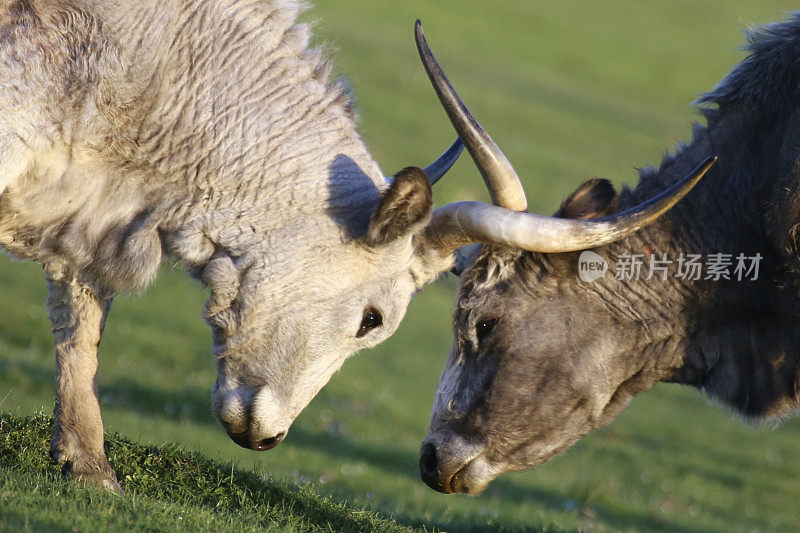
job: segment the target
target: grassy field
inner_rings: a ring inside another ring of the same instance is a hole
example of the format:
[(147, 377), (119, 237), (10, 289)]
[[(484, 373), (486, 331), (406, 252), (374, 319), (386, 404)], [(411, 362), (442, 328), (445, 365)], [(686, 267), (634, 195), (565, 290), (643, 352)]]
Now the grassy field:
[[(106, 427), (141, 445), (172, 443), (220, 462), (214, 465), (194, 455), (185, 460), (172, 446), (158, 452), (113, 439), (112, 462), (120, 471), (151, 473), (120, 479), (132, 497), (122, 500), (63, 485), (45, 465), (45, 419), (35, 418), (28, 433), (16, 417), (0, 426), (0, 446), (13, 425), (28, 470), (12, 469), (0, 484), (0, 529), (54, 529), (58, 516), (83, 517), (64, 523), (82, 530), (110, 527), (177, 529), (177, 516), (188, 512), (185, 529), (305, 528), (420, 528), (448, 530), (545, 530), (794, 531), (800, 524), (800, 420), (791, 420), (776, 428), (749, 428), (693, 391), (668, 385), (640, 395), (614, 424), (583, 439), (572, 451), (531, 472), (502, 476), (480, 497), (443, 496), (428, 489), (418, 480), (417, 451), (426, 427), (430, 404), (450, 341), (450, 311), (454, 282), (449, 278), (429, 287), (415, 300), (403, 325), (390, 341), (349, 361), (297, 420), (284, 444), (267, 453), (248, 452), (233, 444), (210, 416), (209, 395), (215, 376), (208, 329), (199, 316), (206, 293), (178, 268), (166, 266), (157, 282), (142, 295), (117, 298), (101, 348), (100, 386)], [(689, 135), (695, 94), (711, 88), (740, 58), (741, 30), (746, 25), (780, 19), (792, 3), (774, 0), (691, 0), (603, 2), (579, 1), (421, 1), (319, 0), (306, 18), (316, 20), (320, 39), (335, 46), (337, 71), (349, 77), (359, 100), (362, 134), (387, 174), (409, 164), (423, 165), (454, 137), (419, 65), (412, 39), (412, 21), (422, 18), (431, 45), (468, 104), (524, 177), (532, 210), (548, 214), (582, 179), (598, 176), (635, 184), (634, 168), (659, 162), (662, 152)], [(53, 355), (44, 302), (43, 273), (38, 266), (2, 260), (0, 276), (0, 411), (22, 416), (52, 409)], [(436, 189), (437, 202), (487, 198), (476, 171), (465, 157)], [(177, 454), (175, 462), (146, 470), (147, 457)], [(230, 461), (238, 466), (227, 486), (219, 475)], [(218, 486), (222, 511), (210, 504)], [(220, 481), (216, 484), (197, 481), (206, 476)], [(42, 447), (28, 450), (28, 439)]]
[(348, 531), (407, 531), (411, 530), (377, 514), (318, 494), (309, 483), (301, 488), (286, 480), (275, 481), (261, 471), (243, 470), (230, 463), (211, 461), (197, 453), (190, 453), (174, 445), (144, 446), (115, 435), (109, 438), (106, 446), (109, 458), (115, 464), (117, 475), (127, 488), (126, 497), (86, 488), (62, 479), (58, 467), (46, 459), (52, 418), (44, 415), (19, 418), (0, 414), (0, 467), (5, 474), (0, 481), (0, 529), (7, 531), (42, 531), (55, 530), (78, 531), (118, 531), (126, 529), (146, 529), (151, 531), (328, 531), (332, 529)]

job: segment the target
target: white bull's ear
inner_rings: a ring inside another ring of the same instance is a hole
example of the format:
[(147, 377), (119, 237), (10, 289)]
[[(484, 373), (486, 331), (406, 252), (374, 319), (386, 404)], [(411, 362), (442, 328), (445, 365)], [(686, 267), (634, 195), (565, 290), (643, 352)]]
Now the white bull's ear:
[(371, 217), (368, 229), (364, 237), (364, 241), (368, 246), (377, 247), (394, 241), (402, 237), (416, 234), (426, 226), (431, 216), (433, 204), (431, 185), (427, 176), (424, 171), (416, 167), (407, 167), (398, 173), (390, 186), (384, 194), (376, 210)]

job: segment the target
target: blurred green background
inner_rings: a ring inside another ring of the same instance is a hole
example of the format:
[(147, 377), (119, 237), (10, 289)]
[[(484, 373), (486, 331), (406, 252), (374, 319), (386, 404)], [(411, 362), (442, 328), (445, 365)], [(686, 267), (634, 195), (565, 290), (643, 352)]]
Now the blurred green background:
[[(313, 483), (317, 491), (373, 508), (405, 524), (455, 530), (496, 528), (705, 531), (792, 531), (800, 527), (800, 420), (791, 420), (776, 429), (748, 427), (692, 390), (665, 385), (640, 395), (614, 424), (585, 438), (572, 450), (531, 472), (502, 476), (480, 497), (444, 496), (427, 489), (417, 478), (417, 450), (427, 425), (429, 408), (450, 342), (450, 311), (455, 283), (448, 278), (427, 288), (414, 301), (401, 328), (388, 343), (352, 358), (297, 420), (284, 444), (266, 454), (246, 451), (232, 443), (210, 415), (209, 391), (215, 377), (208, 330), (200, 315), (206, 292), (176, 265), (166, 265), (158, 281), (142, 295), (117, 298), (101, 348), (100, 385), (106, 428), (145, 442), (174, 441), (215, 458), (256, 466), (273, 477)], [(634, 168), (658, 163), (664, 150), (689, 137), (695, 115), (690, 104), (699, 92), (710, 89), (741, 57), (742, 27), (782, 19), (792, 3), (778, 0), (562, 1), (429, 1), (320, 0), (303, 18), (316, 21), (318, 40), (333, 46), (337, 73), (347, 76), (354, 88), (361, 116), (360, 132), (387, 175), (409, 164), (424, 165), (451, 142), (453, 134), (418, 62), (412, 36), (413, 21), (421, 17), (433, 49), (467, 104), (502, 148), (524, 179), (532, 212), (553, 213), (561, 199), (586, 177), (611, 177), (617, 184), (637, 182)], [(0, 281), (0, 410), (23, 414), (52, 410), (53, 360), (41, 267), (2, 259)], [(488, 199), (469, 157), (464, 157), (435, 191), (439, 204), (459, 199)]]

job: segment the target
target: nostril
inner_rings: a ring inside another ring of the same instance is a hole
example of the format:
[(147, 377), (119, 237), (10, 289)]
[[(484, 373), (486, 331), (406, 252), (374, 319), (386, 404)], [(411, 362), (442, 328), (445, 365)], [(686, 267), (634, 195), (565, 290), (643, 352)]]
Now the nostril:
[(286, 434), (285, 432), (281, 432), (276, 435), (272, 437), (263, 439), (257, 443), (254, 449), (261, 451), (269, 450), (277, 446), (284, 438)]
[(242, 447), (250, 449), (250, 445), (249, 432), (235, 433), (229, 433), (229, 437), (237, 444)]
[(438, 480), (438, 463), (437, 459), (436, 448), (433, 443), (428, 443), (423, 446), (420, 455), (420, 470), (424, 479), (428, 480), (429, 479)]

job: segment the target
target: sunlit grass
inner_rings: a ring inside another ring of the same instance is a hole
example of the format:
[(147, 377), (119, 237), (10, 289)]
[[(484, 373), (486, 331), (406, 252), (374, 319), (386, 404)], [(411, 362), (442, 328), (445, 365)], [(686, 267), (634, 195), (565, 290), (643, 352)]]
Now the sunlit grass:
[[(431, 401), (450, 341), (450, 313), (454, 284), (449, 278), (425, 289), (415, 301), (398, 333), (381, 347), (355, 356), (300, 416), (283, 444), (266, 454), (246, 451), (233, 444), (210, 416), (210, 388), (215, 376), (208, 329), (200, 317), (205, 291), (178, 269), (165, 268), (157, 282), (142, 295), (117, 298), (101, 347), (100, 388), (106, 427), (142, 444), (175, 443), (213, 459), (265, 472), (285, 488), (310, 483), (313, 493), (374, 510), (404, 526), (461, 530), (473, 528), (709, 531), (794, 530), (800, 522), (800, 447), (800, 423), (795, 419), (774, 430), (747, 427), (691, 390), (665, 385), (639, 396), (615, 424), (584, 439), (573, 450), (533, 471), (501, 477), (479, 498), (445, 496), (432, 492), (417, 479), (417, 450), (425, 431)], [(743, 25), (779, 19), (789, 2), (770, 1), (514, 2), (372, 2), (368, 0), (324, 0), (311, 13), (322, 39), (335, 44), (337, 71), (351, 78), (362, 115), (360, 131), (387, 174), (409, 164), (424, 165), (454, 137), (419, 65), (412, 39), (413, 20), (422, 17), (431, 45), (472, 110), (507, 153), (526, 183), (532, 210), (548, 214), (584, 178), (600, 176), (631, 184), (637, 179), (633, 167), (658, 163), (664, 150), (688, 135), (694, 115), (689, 105), (699, 92), (710, 89), (738, 59)], [(53, 408), (53, 354), (44, 304), (44, 276), (39, 266), (3, 261), (0, 270), (0, 387), (0, 411), (23, 415)], [(436, 189), (437, 202), (487, 197), (477, 173), (466, 156)], [(29, 488), (21, 481), (0, 485), (0, 499), (18, 502), (15, 513), (36, 513), (42, 500), (21, 495)], [(78, 503), (89, 514), (95, 501), (49, 478), (40, 485)], [(234, 529), (238, 519), (215, 515), (208, 524)], [(133, 499), (125, 516), (150, 513)], [(173, 494), (194, 489), (175, 485)], [(165, 509), (182, 504), (164, 501)]]

